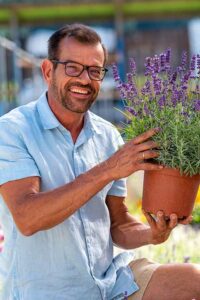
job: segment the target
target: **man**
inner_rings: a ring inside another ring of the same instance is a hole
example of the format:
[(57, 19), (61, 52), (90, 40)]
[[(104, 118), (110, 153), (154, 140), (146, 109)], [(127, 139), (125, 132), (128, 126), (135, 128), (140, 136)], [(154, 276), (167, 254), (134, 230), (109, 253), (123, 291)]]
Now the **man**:
[[(159, 129), (152, 129), (122, 146), (122, 139), (116, 130), (112, 125), (88, 111), (97, 96), (105, 73), (106, 51), (98, 35), (91, 28), (78, 24), (68, 25), (54, 33), (49, 40), (48, 57), (42, 64), (42, 71), (49, 90), (35, 102), (18, 108), (1, 118), (0, 123), (0, 179), (2, 200), (0, 210), (0, 219), (4, 226), (5, 240), (4, 252), (0, 258), (0, 271), (3, 286), (1, 300), (52, 300), (69, 299), (82, 300), (119, 299), (168, 300), (200, 298), (200, 271), (193, 265), (188, 264), (159, 266), (144, 259), (134, 261), (126, 251), (113, 258), (113, 243), (122, 248), (131, 249), (144, 245), (162, 243), (167, 239), (171, 231), (177, 224), (177, 217), (173, 213), (167, 223), (162, 212), (158, 212), (157, 221), (145, 213), (150, 226), (139, 223), (128, 213), (124, 200), (126, 195), (125, 178), (137, 170), (161, 169), (147, 160), (158, 156), (156, 149), (159, 146), (150, 139)], [(187, 219), (185, 225), (191, 220)]]

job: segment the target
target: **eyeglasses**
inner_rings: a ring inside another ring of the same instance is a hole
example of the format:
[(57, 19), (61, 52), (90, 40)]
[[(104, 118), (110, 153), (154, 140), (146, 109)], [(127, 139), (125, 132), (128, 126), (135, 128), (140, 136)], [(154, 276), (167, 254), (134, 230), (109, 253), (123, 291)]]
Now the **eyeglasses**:
[(74, 77), (78, 77), (82, 74), (84, 70), (87, 70), (88, 75), (91, 80), (102, 81), (108, 70), (106, 68), (97, 66), (89, 66), (85, 65), (72, 61), (64, 61), (64, 62), (56, 60), (51, 60), (53, 63), (58, 64), (63, 64), (65, 67), (65, 73), (67, 76)]

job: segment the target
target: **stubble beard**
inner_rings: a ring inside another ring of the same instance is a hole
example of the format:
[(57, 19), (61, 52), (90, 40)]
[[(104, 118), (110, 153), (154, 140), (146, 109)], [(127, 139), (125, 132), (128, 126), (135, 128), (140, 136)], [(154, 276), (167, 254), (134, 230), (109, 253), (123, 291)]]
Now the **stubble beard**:
[[(72, 98), (69, 94), (69, 85), (66, 85), (63, 91), (59, 91), (57, 87), (56, 81), (54, 80), (52, 84), (52, 88), (55, 99), (57, 101), (66, 109), (72, 112), (79, 113), (84, 113), (89, 110), (89, 109), (95, 101), (97, 97), (98, 93), (93, 90), (95, 89), (91, 88), (91, 93), (90, 97), (86, 100), (77, 100)], [(78, 87), (79, 85), (79, 87), (82, 85), (74, 83), (73, 85)]]

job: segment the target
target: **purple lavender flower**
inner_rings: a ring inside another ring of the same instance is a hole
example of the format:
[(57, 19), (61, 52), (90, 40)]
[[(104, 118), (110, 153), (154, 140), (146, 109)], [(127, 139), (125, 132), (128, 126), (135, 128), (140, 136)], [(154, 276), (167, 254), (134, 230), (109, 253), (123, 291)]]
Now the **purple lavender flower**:
[(174, 84), (177, 78), (177, 71), (175, 71), (172, 75), (170, 81), (171, 84)]
[[(183, 52), (180, 67), (173, 71), (170, 65), (171, 53), (171, 49), (168, 49), (159, 55), (155, 55), (153, 58), (147, 57), (145, 60), (145, 75), (150, 77), (144, 83), (143, 87), (139, 89), (139, 86), (135, 83), (136, 71), (136, 64), (134, 58), (130, 59), (130, 72), (126, 74), (127, 82), (122, 82), (119, 75), (118, 70), (116, 65), (113, 65), (113, 75), (115, 80), (118, 84), (117, 87), (120, 92), (120, 96), (125, 102), (125, 108), (134, 116), (142, 118), (143, 114), (146, 116), (150, 116), (150, 109), (155, 109), (155, 106), (148, 105), (155, 102), (159, 111), (165, 107), (176, 107), (179, 103), (184, 110), (179, 114), (188, 113), (191, 106), (192, 100), (194, 107), (195, 111), (199, 111), (199, 100), (193, 101), (192, 98), (200, 94), (200, 89), (199, 84), (193, 84), (193, 88), (191, 88), (191, 75), (194, 70), (196, 64), (200, 73), (200, 55), (193, 55), (190, 62), (190, 66), (189, 70), (186, 69), (187, 59), (187, 53)], [(188, 93), (190, 93), (191, 100), (188, 101)], [(154, 111), (151, 111), (151, 115), (153, 115)]]
[(160, 71), (163, 72), (167, 71), (168, 67), (167, 69), (166, 57), (166, 54), (165, 53), (161, 53), (160, 56)]
[(200, 112), (200, 100), (195, 100), (194, 103), (194, 107), (195, 111)]
[(131, 107), (130, 106), (126, 106), (126, 110), (134, 116), (137, 116), (138, 115), (136, 111)]
[(132, 74), (134, 73), (127, 73), (127, 83), (126, 88), (128, 92), (132, 92), (134, 96), (137, 96), (138, 94), (137, 88), (134, 81), (134, 78), (132, 77), (136, 76)]
[(176, 106), (178, 103), (181, 97), (180, 96), (180, 91), (178, 90), (176, 85), (174, 84), (173, 83), (172, 88), (171, 103), (173, 107), (177, 107)]
[(198, 53), (197, 58), (197, 70), (198, 72), (196, 73), (200, 74), (200, 55)]
[(163, 95), (159, 98), (158, 103), (160, 109), (161, 109), (165, 106), (166, 102), (166, 97), (167, 96)]
[(160, 61), (158, 56), (156, 54), (153, 58), (153, 69), (154, 73), (159, 73), (160, 71)]
[(148, 95), (152, 94), (151, 89), (151, 85), (150, 80), (147, 80), (144, 85), (142, 89), (141, 88), (141, 93), (144, 95)]
[(151, 115), (151, 112), (148, 107), (146, 103), (144, 105), (144, 115), (149, 116)]
[(189, 71), (183, 75), (180, 81), (180, 88), (183, 95), (182, 94), (183, 100), (185, 100), (185, 96), (187, 95), (185, 95), (188, 89), (188, 85), (191, 74), (191, 71)]
[(118, 65), (114, 64), (112, 66), (112, 70), (114, 79), (116, 82), (120, 82), (121, 81), (120, 78), (117, 66)]
[(120, 93), (120, 97), (124, 100), (126, 100), (126, 93), (124, 88), (124, 84), (121, 82), (117, 85), (117, 89), (118, 89)]
[(191, 59), (190, 65), (190, 69), (191, 71), (195, 71), (196, 59), (196, 55), (193, 55)]
[(151, 59), (150, 57), (146, 57), (145, 62), (145, 68), (146, 68), (145, 72), (145, 76), (151, 75), (152, 72)]
[(187, 66), (187, 53), (185, 50), (182, 54), (181, 61), (181, 67), (182, 71), (185, 71)]
[(162, 86), (162, 82), (161, 79), (154, 74), (153, 74), (152, 78), (153, 82), (153, 86), (155, 95), (160, 95), (161, 93)]
[(169, 64), (170, 64), (171, 56), (171, 50), (169, 47), (166, 51), (166, 63)]
[(129, 64), (130, 66), (130, 70), (132, 74), (132, 76), (135, 76), (136, 74), (136, 66), (135, 59), (134, 58), (130, 58)]

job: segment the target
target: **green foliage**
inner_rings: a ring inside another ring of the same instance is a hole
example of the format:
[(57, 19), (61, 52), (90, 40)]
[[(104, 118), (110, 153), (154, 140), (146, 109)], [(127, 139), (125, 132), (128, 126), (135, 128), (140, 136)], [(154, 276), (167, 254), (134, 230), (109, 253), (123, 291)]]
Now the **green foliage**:
[[(160, 132), (152, 137), (158, 144), (160, 156), (155, 161), (160, 164), (173, 168), (179, 169), (182, 174), (193, 176), (200, 173), (200, 54), (193, 55), (188, 65), (187, 53), (183, 52), (180, 66), (175, 68), (171, 66), (171, 50), (167, 49), (166, 51), (153, 57), (147, 57), (145, 60), (145, 70), (144, 77), (138, 76), (136, 66), (134, 59), (130, 59), (130, 72), (127, 74), (126, 81), (122, 81), (120, 77), (116, 66), (113, 66), (113, 74), (125, 106), (127, 122), (123, 127), (122, 131), (128, 141), (129, 140), (152, 128), (161, 128)], [(196, 69), (197, 75), (194, 74)]]
[(200, 203), (198, 206), (197, 204), (193, 212), (193, 218), (192, 225), (199, 224), (200, 226)]
[(138, 135), (151, 128), (159, 127), (161, 130), (153, 139), (158, 143), (159, 147), (160, 156), (155, 160), (159, 163), (169, 167), (176, 168), (180, 169), (181, 173), (192, 175), (196, 174), (200, 174), (200, 122), (199, 113), (192, 116), (186, 124), (183, 116), (177, 112), (177, 108), (166, 107), (166, 109), (160, 110), (158, 108), (154, 109), (155, 117), (144, 116), (142, 119), (132, 116), (130, 122), (124, 126), (122, 130), (128, 140)]

